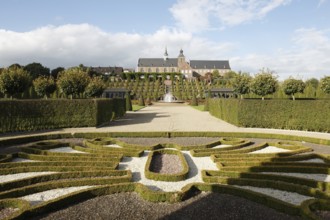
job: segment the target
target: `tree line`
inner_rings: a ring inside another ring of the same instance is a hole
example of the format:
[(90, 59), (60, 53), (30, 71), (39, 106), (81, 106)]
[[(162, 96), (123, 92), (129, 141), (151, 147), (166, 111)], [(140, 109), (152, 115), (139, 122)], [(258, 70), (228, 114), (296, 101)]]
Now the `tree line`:
[[(35, 93), (40, 97), (48, 98), (55, 92), (63, 95), (68, 98), (100, 97), (106, 87), (122, 87), (132, 91), (138, 96), (143, 95), (149, 96), (155, 99), (164, 93), (162, 85), (165, 80), (170, 79), (172, 82), (172, 92), (183, 99), (190, 99), (196, 94), (201, 98), (211, 88), (228, 87), (233, 89), (241, 98), (245, 97), (249, 98), (255, 96), (264, 98), (281, 90), (285, 95), (290, 96), (294, 101), (296, 98), (296, 94), (301, 94), (309, 88), (319, 89), (325, 94), (330, 94), (330, 76), (324, 76), (320, 81), (314, 78), (305, 81), (291, 77), (281, 82), (278, 81), (275, 73), (268, 69), (262, 69), (253, 78), (249, 73), (231, 71), (223, 75), (216, 71), (209, 73), (202, 77), (197, 78), (196, 84), (185, 80), (183, 75), (179, 73), (123, 73), (119, 75), (106, 75), (93, 71), (89, 68), (82, 65), (66, 69), (61, 66), (52, 70), (43, 66), (39, 63), (32, 63), (25, 66), (14, 64), (6, 68), (0, 69), (0, 93), (9, 98), (14, 97), (32, 88)], [(158, 94), (150, 94), (156, 92)]]

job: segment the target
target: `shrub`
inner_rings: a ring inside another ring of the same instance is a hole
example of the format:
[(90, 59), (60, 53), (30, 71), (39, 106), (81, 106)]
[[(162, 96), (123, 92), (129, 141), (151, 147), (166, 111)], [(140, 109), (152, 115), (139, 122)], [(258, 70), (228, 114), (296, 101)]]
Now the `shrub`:
[(44, 97), (47, 99), (49, 95), (55, 91), (56, 89), (56, 85), (54, 80), (53, 77), (49, 77), (41, 76), (39, 77), (33, 81), (33, 85), (36, 92), (39, 96)]
[(274, 128), (283, 129), (305, 130), (316, 131), (329, 132), (330, 130), (329, 126), (330, 122), (327, 109), (330, 109), (330, 100), (301, 100), (293, 102), (289, 100), (269, 100), (261, 102), (258, 100), (253, 100), (221, 99), (212, 99), (210, 102), (210, 113), (214, 116), (236, 125), (246, 127)]
[(59, 128), (70, 127), (74, 127), (97, 126), (109, 121), (113, 118), (122, 117), (125, 113), (125, 99), (100, 99), (96, 100), (92, 99), (72, 100), (62, 100), (10, 100), (0, 101), (0, 118), (1, 124), (0, 129), (0, 133), (8, 132)]
[(88, 75), (87, 71), (85, 71), (81, 68), (77, 67), (73, 68), (71, 68), (60, 73), (60, 75), (58, 81), (57, 80), (58, 85), (63, 93), (67, 96), (71, 96), (71, 100), (75, 94), (76, 97), (77, 96), (81, 94), (85, 91), (85, 89), (89, 83), (90, 79)]
[(198, 102), (195, 94), (194, 93), (191, 101), (191, 106), (198, 106)]
[(16, 94), (24, 92), (30, 85), (31, 81), (30, 77), (27, 71), (26, 71), (21, 68), (16, 67), (12, 67), (10, 68), (4, 69), (1, 71), (0, 78), (0, 91), (5, 94), (10, 96), (11, 98)]

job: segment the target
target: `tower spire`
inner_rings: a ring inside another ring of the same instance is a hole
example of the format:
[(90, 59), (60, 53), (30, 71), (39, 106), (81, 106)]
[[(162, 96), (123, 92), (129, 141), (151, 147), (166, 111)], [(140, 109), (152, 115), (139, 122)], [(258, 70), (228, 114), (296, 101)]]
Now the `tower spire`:
[(167, 45), (165, 48), (164, 56), (164, 60), (167, 60), (168, 58)]

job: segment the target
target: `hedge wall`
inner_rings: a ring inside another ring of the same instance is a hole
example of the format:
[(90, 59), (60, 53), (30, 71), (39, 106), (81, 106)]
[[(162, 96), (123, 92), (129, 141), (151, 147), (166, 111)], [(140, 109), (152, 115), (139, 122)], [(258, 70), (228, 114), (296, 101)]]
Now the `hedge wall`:
[(71, 127), (76, 127), (97, 126), (109, 121), (114, 118), (123, 116), (125, 113), (125, 99), (82, 99), (76, 100), (56, 99), (54, 100), (6, 100), (0, 101), (0, 133), (20, 131), (25, 131)]
[(212, 115), (228, 122), (239, 126), (248, 127), (273, 128), (282, 129), (304, 130), (313, 131), (330, 132), (330, 100), (298, 100), (294, 101), (290, 100), (263, 100), (265, 101), (249, 99), (242, 100), (234, 99), (211, 99), (209, 102), (209, 110)]

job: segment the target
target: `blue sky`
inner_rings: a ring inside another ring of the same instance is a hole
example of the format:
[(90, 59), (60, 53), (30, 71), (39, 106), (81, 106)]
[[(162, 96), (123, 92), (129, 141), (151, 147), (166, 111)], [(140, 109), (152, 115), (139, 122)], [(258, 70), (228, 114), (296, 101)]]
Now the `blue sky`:
[(305, 79), (313, 77), (319, 78), (330, 74), (330, 0), (171, 0), (163, 1), (141, 0), (123, 0), (119, 1), (97, 0), (28, 0), (0, 0), (1, 9), (0, 18), (0, 67), (5, 67), (14, 63), (19, 63), (23, 65), (33, 62), (39, 62), (46, 66), (53, 68), (60, 66), (68, 67), (83, 64), (87, 66), (120, 66), (131, 68), (136, 68), (138, 57), (162, 57), (166, 46), (170, 57), (176, 57), (182, 48), (187, 59), (228, 59), (233, 70), (237, 71), (241, 70), (254, 74), (263, 68), (269, 68), (277, 73), (280, 79), (284, 79), (290, 76)]

